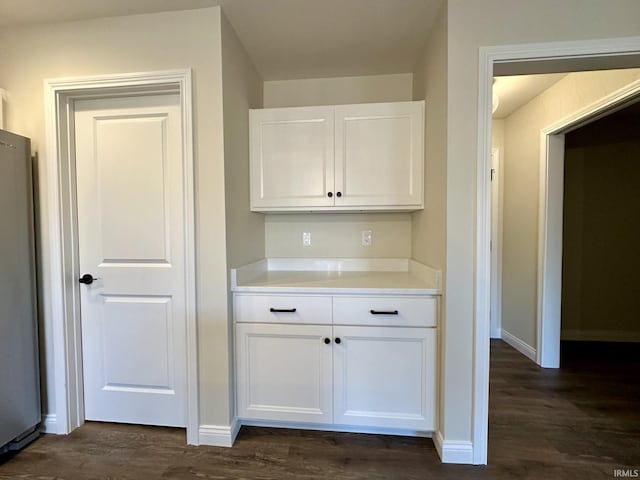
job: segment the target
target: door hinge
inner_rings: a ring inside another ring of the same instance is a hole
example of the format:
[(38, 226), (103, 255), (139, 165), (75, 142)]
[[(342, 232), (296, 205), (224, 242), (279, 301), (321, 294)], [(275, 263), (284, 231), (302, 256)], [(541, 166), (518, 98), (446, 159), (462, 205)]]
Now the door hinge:
[(496, 171), (493, 167), (490, 171), (490, 181), (493, 181), (494, 180), (494, 176), (496, 172)]

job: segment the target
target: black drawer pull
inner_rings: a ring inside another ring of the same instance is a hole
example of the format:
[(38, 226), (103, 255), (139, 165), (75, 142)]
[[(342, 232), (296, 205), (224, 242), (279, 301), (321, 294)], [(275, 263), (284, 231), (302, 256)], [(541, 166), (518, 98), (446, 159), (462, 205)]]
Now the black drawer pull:
[(398, 310), (388, 311), (380, 311), (371, 309), (370, 312), (373, 315), (397, 315), (399, 314)]
[(294, 313), (296, 312), (296, 308), (286, 309), (279, 309), (271, 307), (270, 310), (270, 312), (275, 313)]

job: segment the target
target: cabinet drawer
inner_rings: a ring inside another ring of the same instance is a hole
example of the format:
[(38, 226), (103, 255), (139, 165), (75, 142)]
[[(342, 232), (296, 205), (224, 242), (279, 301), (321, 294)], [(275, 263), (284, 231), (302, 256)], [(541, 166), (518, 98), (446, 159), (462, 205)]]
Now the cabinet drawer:
[(234, 314), (236, 322), (249, 323), (308, 324), (332, 324), (332, 298), (328, 296), (296, 296), (274, 295), (235, 295), (234, 300)]
[(435, 327), (437, 323), (437, 297), (334, 297), (333, 304), (333, 316), (334, 324), (341, 325), (401, 326), (422, 327)]

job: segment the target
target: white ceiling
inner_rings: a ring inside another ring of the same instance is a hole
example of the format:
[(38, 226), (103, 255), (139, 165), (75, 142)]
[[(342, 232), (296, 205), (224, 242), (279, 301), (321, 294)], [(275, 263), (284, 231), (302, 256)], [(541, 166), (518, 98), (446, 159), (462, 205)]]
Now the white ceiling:
[(220, 5), (265, 80), (399, 73), (411, 72), (421, 52), (442, 0), (0, 0), (0, 27), (35, 23), (56, 22), (141, 13), (199, 8)]
[(494, 95), (498, 95), (499, 105), (493, 116), (494, 119), (506, 118), (517, 109), (524, 105), (559, 81), (567, 75), (567, 73), (557, 73), (553, 74), (523, 75), (496, 77), (493, 87)]

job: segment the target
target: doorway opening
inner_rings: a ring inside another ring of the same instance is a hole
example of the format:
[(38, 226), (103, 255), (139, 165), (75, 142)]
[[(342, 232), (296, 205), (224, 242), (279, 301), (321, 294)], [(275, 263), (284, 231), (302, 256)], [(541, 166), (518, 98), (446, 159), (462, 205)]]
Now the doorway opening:
[(538, 273), (537, 354), (536, 361), (540, 366), (548, 368), (558, 368), (560, 363), (562, 276), (563, 208), (565, 143), (566, 134), (613, 113), (638, 100), (640, 93), (640, 79), (628, 84), (569, 116), (541, 130), (541, 160), (538, 247)]
[[(491, 138), (491, 89), (494, 76), (531, 73), (550, 73), (633, 67), (640, 65), (640, 37), (597, 41), (555, 42), (540, 44), (488, 47), (480, 47), (478, 111), (478, 149), (476, 203), (477, 210), (476, 231), (474, 364), (473, 461), (477, 464), (486, 464), (488, 447), (488, 400), (490, 317), (491, 291), (490, 287), (491, 267), (490, 242), (491, 220), (490, 170)], [(546, 181), (556, 182), (557, 178), (548, 174), (549, 170), (545, 163), (541, 168), (540, 183), (545, 182), (546, 195), (539, 195), (544, 221), (538, 232), (547, 232), (555, 219), (546, 215), (550, 189), (546, 188)], [(538, 288), (539, 296), (543, 300), (538, 312), (543, 315), (549, 311), (548, 306), (559, 305), (559, 301), (553, 295), (550, 282), (543, 282)], [(539, 258), (544, 259), (543, 266), (560, 260), (550, 255), (548, 237), (539, 243)], [(552, 139), (548, 145), (545, 140), (543, 151), (558, 147)], [(550, 129), (543, 138), (554, 138)], [(544, 348), (538, 348), (537, 355), (542, 355)]]
[[(495, 162), (495, 151), (508, 151), (503, 162), (508, 170), (507, 175), (492, 165), (491, 178), (492, 207), (491, 270), (491, 338), (500, 338), (538, 364), (548, 368), (558, 368), (560, 341), (560, 294), (562, 247), (562, 185), (564, 158), (564, 139), (566, 134), (622, 109), (640, 95), (640, 71), (633, 69), (506, 77), (499, 77), (495, 83), (499, 88), (497, 93), (505, 97), (510, 108), (497, 111), (492, 122), (492, 162)], [(562, 101), (569, 105), (575, 104), (577, 110), (551, 106)], [(602, 85), (625, 85), (608, 92)], [(548, 298), (542, 298), (541, 285), (547, 285)], [(538, 165), (542, 165), (539, 183), (534, 179), (538, 176)], [(504, 292), (500, 282), (503, 274), (505, 279)], [(597, 99), (584, 106), (590, 96)], [(504, 273), (501, 266), (504, 246)], [(513, 92), (517, 87), (523, 87), (520, 93)], [(504, 307), (504, 325), (500, 320)], [(542, 249), (544, 240), (550, 242)], [(637, 79), (626, 84), (631, 77)], [(496, 225), (501, 227), (498, 235)], [(496, 176), (500, 185), (497, 189)], [(539, 129), (542, 133), (538, 141)]]
[[(548, 205), (548, 211), (560, 216), (561, 252), (550, 252), (562, 259), (562, 331), (559, 322), (556, 342), (560, 370), (539, 368), (517, 353), (536, 361), (535, 342), (535, 309), (514, 308), (513, 297), (505, 300), (505, 333), (514, 331), (514, 312), (528, 312), (529, 339), (525, 342), (506, 334), (501, 341), (491, 341), (491, 374), (490, 429), (491, 457), (498, 460), (513, 449), (526, 456), (531, 445), (547, 442), (546, 466), (565, 463), (564, 456), (587, 454), (601, 462), (621, 462), (627, 448), (613, 435), (606, 434), (617, 424), (632, 425), (639, 420), (631, 407), (639, 385), (632, 374), (638, 363), (631, 353), (637, 346), (629, 345), (567, 341), (568, 334), (575, 340), (618, 340), (632, 337), (638, 308), (635, 275), (640, 265), (635, 259), (636, 218), (640, 197), (637, 185), (640, 181), (638, 117), (637, 95), (632, 82), (591, 103), (553, 124), (557, 127), (550, 139), (543, 137), (539, 144), (559, 142), (564, 147), (541, 151), (540, 158), (555, 170), (553, 181), (546, 184), (562, 188)], [(632, 77), (640, 78), (640, 69), (630, 70), (570, 73), (563, 82), (550, 88), (502, 120), (509, 170), (505, 183), (507, 196), (505, 263), (514, 263), (527, 247), (532, 258), (535, 254), (536, 196), (531, 194), (526, 202), (527, 190), (537, 193), (538, 184), (530, 169), (537, 168), (538, 156), (536, 145), (544, 119), (539, 107), (552, 105), (559, 97), (570, 103), (573, 88), (577, 86), (584, 97), (606, 78), (624, 84)], [(505, 275), (505, 293), (511, 297), (513, 288), (523, 288), (513, 278), (522, 272), (511, 269)], [(532, 264), (528, 298), (532, 304), (536, 296), (534, 268)], [(614, 378), (626, 386), (619, 391), (603, 388)], [(554, 405), (553, 410), (533, 421), (541, 406)], [(579, 445), (568, 452), (559, 447), (558, 437), (566, 444)], [(586, 439), (598, 435), (604, 447), (598, 448)], [(527, 442), (522, 442), (520, 431), (527, 429)], [(580, 310), (581, 302), (590, 313), (583, 316)], [(567, 323), (583, 328), (569, 332)], [(557, 157), (548, 158), (547, 152), (558, 153)], [(621, 173), (624, 168), (625, 179), (617, 178)], [(595, 325), (607, 331), (594, 331)], [(588, 412), (599, 412), (596, 419)], [(636, 208), (636, 216), (628, 208)]]
[(640, 269), (640, 257), (637, 252), (637, 237), (639, 232), (640, 200), (640, 100), (632, 99), (619, 109), (590, 123), (565, 133), (562, 266), (561, 365), (565, 348), (572, 348), (572, 343), (584, 342), (584, 349), (590, 345), (597, 349), (599, 342), (613, 342), (622, 351), (625, 347), (622, 343), (640, 342), (640, 325), (637, 320), (640, 309), (640, 284), (637, 273)]

